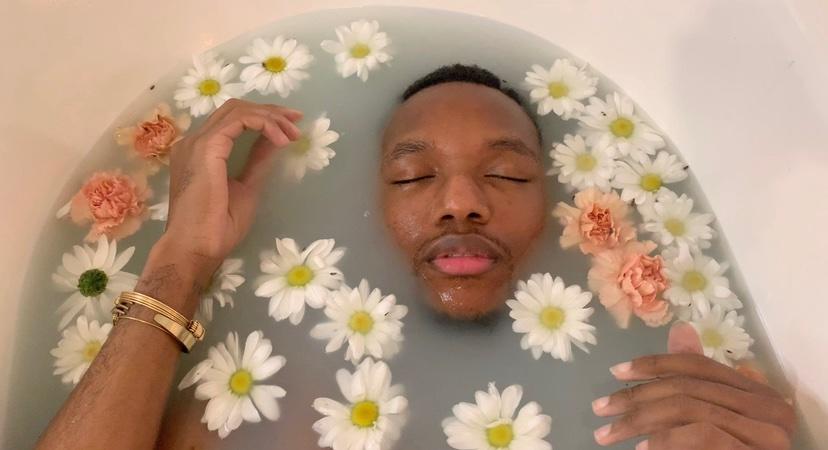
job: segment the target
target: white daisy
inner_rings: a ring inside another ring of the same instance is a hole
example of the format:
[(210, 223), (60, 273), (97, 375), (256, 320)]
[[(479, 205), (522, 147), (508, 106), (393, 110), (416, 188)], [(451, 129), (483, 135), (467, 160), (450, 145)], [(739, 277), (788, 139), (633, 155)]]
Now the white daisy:
[(347, 369), (339, 369), (336, 374), (336, 381), (345, 399), (345, 404), (329, 398), (316, 398), (312, 406), (316, 411), (325, 416), (314, 423), (312, 428), (320, 435), (318, 447), (330, 447), (336, 450), (388, 450), (398, 438), (405, 421), (408, 404), (401, 385), (391, 385), (392, 376), (387, 364), (381, 361), (374, 362), (371, 358), (366, 358), (357, 367), (352, 375)]
[(239, 58), (239, 63), (248, 64), (241, 72), (240, 78), (245, 84), (245, 90), (249, 92), (255, 90), (264, 95), (278, 92), (281, 98), (286, 98), (292, 90), (298, 89), (302, 80), (307, 79), (309, 75), (305, 71), (314, 59), (306, 46), (300, 44), (294, 39), (286, 39), (282, 36), (277, 36), (270, 45), (260, 38), (255, 39), (247, 50), (248, 54)]
[(595, 94), (598, 78), (589, 76), (584, 69), (579, 69), (567, 59), (556, 59), (548, 71), (539, 65), (532, 65), (532, 71), (526, 73), (525, 81), (530, 93), (531, 103), (538, 103), (538, 114), (542, 116), (546, 115), (551, 111), (565, 120), (578, 116), (584, 109), (583, 100)]
[(339, 288), (344, 281), (344, 274), (335, 266), (345, 254), (345, 248), (334, 248), (336, 242), (332, 239), (316, 240), (305, 249), (300, 251), (294, 240), (289, 238), (280, 239), (276, 238), (276, 252), (266, 251), (262, 253), (260, 268), (264, 273), (254, 294), (260, 297), (270, 298), (269, 315), (278, 321), (288, 318), (292, 324), (300, 323), (304, 315), (305, 303), (314, 308), (318, 309), (323, 307), (331, 291)]
[(311, 336), (317, 339), (329, 339), (325, 350), (327, 354), (336, 351), (347, 341), (348, 347), (344, 357), (355, 364), (366, 354), (378, 359), (388, 359), (397, 353), (403, 338), (401, 331), (403, 324), (401, 320), (409, 311), (405, 305), (397, 305), (395, 295), (383, 296), (379, 289), (371, 290), (367, 281), (364, 278), (356, 289), (343, 285), (337, 292), (333, 292), (327, 301), (324, 313), (331, 321), (316, 325), (310, 332)]
[[(664, 273), (670, 281), (670, 286), (664, 293), (664, 297), (671, 301), (674, 305), (682, 307), (690, 307), (689, 311), (707, 312), (714, 305), (720, 306), (725, 310), (739, 309), (743, 306), (741, 302), (730, 289), (728, 280), (723, 274), (728, 268), (727, 264), (720, 264), (714, 259), (704, 255), (697, 251), (692, 252), (685, 248), (669, 248), (662, 253), (665, 262)], [(680, 318), (687, 320), (687, 308), (682, 308), (678, 310), (683, 312)]]
[(581, 134), (585, 135), (588, 144), (593, 145), (608, 146), (622, 155), (639, 159), (648, 154), (654, 154), (656, 150), (664, 146), (665, 142), (661, 136), (635, 113), (632, 100), (616, 92), (607, 96), (605, 102), (596, 97), (591, 97), (584, 113), (579, 118), (582, 127)]
[(321, 43), (322, 49), (329, 53), (334, 54), (337, 70), (344, 79), (356, 74), (362, 81), (367, 81), (370, 71), (379, 68), (380, 63), (388, 63), (392, 58), (387, 48), (390, 44), (390, 40), (385, 32), (379, 32), (379, 25), (377, 21), (360, 20), (352, 22), (349, 26), (339, 26), (335, 29), (339, 41), (326, 40)]
[(225, 64), (222, 59), (216, 59), (212, 53), (207, 53), (200, 55), (194, 55), (193, 60), (194, 65), (181, 80), (178, 88), (173, 95), (179, 109), (189, 109), (192, 116), (197, 117), (207, 114), (219, 107), (228, 99), (240, 97), (245, 93), (243, 84), (230, 82), (236, 75), (235, 65), (231, 63)]
[(543, 274), (532, 274), (527, 282), (519, 281), (515, 295), (516, 299), (511, 299), (506, 302), (510, 309), (510, 317), (514, 318), (513, 331), (524, 334), (520, 346), (526, 350), (531, 350), (533, 357), (538, 360), (543, 353), (548, 353), (554, 358), (570, 362), (573, 356), (571, 345), (574, 344), (585, 352), (589, 352), (586, 344), (596, 345), (596, 339), (594, 335), (595, 327), (586, 322), (595, 310), (587, 306), (592, 298), (592, 293), (583, 291), (576, 285), (567, 287), (559, 276), (554, 278), (549, 273)]
[(217, 301), (220, 307), (230, 306), (234, 306), (232, 295), (240, 285), (244, 283), (245, 279), (242, 275), (243, 260), (236, 258), (230, 258), (225, 260), (219, 268), (213, 275), (209, 284), (202, 294), (199, 308), (196, 314), (196, 319), (202, 322), (208, 322), (212, 320), (213, 314), (213, 301)]
[(690, 322), (699, 334), (705, 356), (709, 357), (723, 364), (732, 366), (733, 362), (753, 356), (749, 349), (754, 341), (743, 328), (744, 317), (738, 315), (736, 311), (726, 311), (717, 304), (704, 314), (696, 314), (696, 318)]
[(112, 323), (100, 324), (93, 319), (90, 323), (84, 315), (77, 318), (76, 324), (64, 330), (63, 335), (56, 348), (52, 349), (50, 353), (56, 358), (54, 363), (55, 369), (53, 374), (61, 376), (61, 381), (66, 384), (76, 385), (87, 370), (105, 342), (112, 328)]
[(291, 142), (286, 148), (279, 152), (280, 164), (285, 178), (294, 182), (302, 179), (308, 170), (319, 171), (328, 166), (336, 153), (329, 146), (339, 140), (339, 133), (330, 129), (331, 120), (324, 115), (310, 123), (300, 126), (301, 137), (295, 141)]
[(94, 250), (86, 244), (73, 246), (73, 253), (63, 253), (62, 263), (52, 275), (52, 279), (59, 290), (71, 294), (68, 298), (56, 311), (62, 316), (57, 329), (62, 329), (72, 321), (77, 314), (83, 310), (88, 319), (98, 318), (104, 320), (110, 318), (114, 300), (121, 292), (131, 290), (137, 282), (138, 277), (134, 274), (122, 271), (134, 253), (135, 247), (130, 247), (117, 254), (117, 241), (110, 241), (103, 235), (97, 240), (97, 246)]
[(611, 151), (605, 148), (591, 146), (588, 148), (583, 138), (579, 135), (566, 134), (564, 138), (564, 142), (556, 144), (550, 155), (553, 160), (553, 168), (549, 170), (548, 175), (558, 174), (558, 181), (569, 185), (578, 190), (583, 190), (591, 187), (595, 187), (605, 192), (610, 191), (610, 181), (613, 177), (616, 166), (616, 162)]
[(551, 416), (541, 414), (541, 408), (537, 402), (529, 402), (518, 411), (517, 416), (513, 418), (516, 409), (521, 400), (523, 392), (521, 385), (513, 385), (506, 388), (501, 395), (493, 383), (489, 383), (488, 392), (480, 391), (475, 392), (475, 404), (461, 402), (453, 407), (453, 416), (443, 420), (442, 425), (449, 446), (456, 449), (471, 450), (552, 450), (552, 445), (543, 440), (550, 432), (551, 424)]
[(169, 190), (170, 185), (168, 177), (167, 179), (165, 188), (158, 198), (160, 200), (156, 203), (148, 207), (150, 214), (150, 219), (164, 222), (168, 220), (169, 206), (169, 201), (170, 197)]
[(200, 400), (208, 400), (202, 420), (211, 432), (217, 430), (220, 437), (224, 438), (241, 425), (243, 421), (256, 423), (261, 421), (261, 415), (271, 421), (276, 421), (280, 415), (277, 399), (284, 397), (287, 393), (281, 386), (261, 384), (281, 369), (287, 361), (282, 355), (271, 356), (273, 348), (269, 339), (264, 338), (262, 331), (254, 331), (248, 335), (242, 352), (239, 346), (239, 335), (234, 332), (228, 334), (226, 341), (208, 349), (208, 359), (198, 364), (185, 375), (178, 387), (182, 390), (198, 383), (194, 396)]
[(621, 199), (627, 202), (634, 200), (638, 206), (653, 201), (656, 196), (663, 192), (671, 191), (664, 185), (681, 181), (688, 177), (685, 165), (676, 156), (664, 151), (660, 151), (653, 160), (645, 156), (638, 161), (628, 160), (618, 162), (614, 178), (612, 182), (613, 187), (622, 190)]
[(638, 208), (644, 222), (641, 228), (654, 234), (661, 244), (665, 246), (676, 244), (680, 247), (684, 247), (692, 251), (697, 251), (701, 248), (708, 248), (715, 233), (710, 226), (714, 219), (713, 213), (693, 213), (693, 200), (683, 194), (679, 197), (671, 191), (665, 191), (660, 194), (654, 202), (642, 205)]

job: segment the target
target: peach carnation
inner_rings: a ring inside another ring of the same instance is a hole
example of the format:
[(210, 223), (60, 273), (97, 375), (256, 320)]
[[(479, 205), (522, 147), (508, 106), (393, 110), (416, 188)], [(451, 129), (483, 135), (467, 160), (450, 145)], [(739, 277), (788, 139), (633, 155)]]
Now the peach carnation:
[(155, 107), (151, 113), (141, 122), (135, 126), (119, 128), (114, 135), (118, 144), (130, 147), (136, 156), (147, 162), (151, 173), (156, 172), (161, 164), (169, 164), (169, 153), (175, 143), (182, 139), (182, 133), (189, 128), (191, 121), (189, 114), (181, 114), (176, 117), (172, 116), (170, 106), (165, 103), (161, 103)]
[(627, 204), (614, 192), (605, 193), (596, 188), (590, 188), (576, 194), (574, 199), (575, 207), (560, 201), (551, 214), (558, 219), (564, 228), (560, 241), (561, 247), (565, 249), (578, 244), (582, 253), (595, 255), (602, 251), (615, 248), (635, 238), (636, 234), (634, 226), (627, 217), (629, 209)]
[(147, 186), (146, 178), (141, 175), (133, 177), (123, 174), (118, 170), (108, 172), (98, 172), (93, 174), (71, 200), (69, 213), (73, 221), (80, 225), (91, 223), (91, 228), (84, 240), (94, 242), (102, 235), (106, 235), (110, 239), (120, 239), (136, 232), (147, 215), (146, 201), (151, 196), (151, 192)]
[(650, 241), (631, 241), (622, 246), (598, 253), (592, 260), (592, 267), (587, 275), (590, 289), (597, 294), (601, 302), (608, 310), (621, 328), (627, 328), (632, 314), (638, 316), (647, 325), (653, 327), (664, 325), (672, 319), (669, 303), (663, 299), (663, 293), (668, 287), (668, 280), (663, 273), (663, 262), (661, 257), (648, 255), (656, 248), (656, 244)]

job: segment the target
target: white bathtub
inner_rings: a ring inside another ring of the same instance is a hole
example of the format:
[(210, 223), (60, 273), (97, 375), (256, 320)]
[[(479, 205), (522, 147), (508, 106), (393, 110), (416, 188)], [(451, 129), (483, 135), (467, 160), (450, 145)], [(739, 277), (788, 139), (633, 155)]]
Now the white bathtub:
[[(525, 28), (560, 45), (587, 60), (619, 84), (655, 118), (691, 164), (724, 228), (775, 348), (791, 381), (798, 387), (797, 400), (818, 441), (828, 448), (828, 393), (828, 296), (822, 286), (828, 278), (828, 73), (828, 3), (824, 0), (654, 0), (484, 1), (421, 0), (380, 2), (442, 8), (482, 15)], [(0, 199), (4, 219), (0, 225), (0, 356), (0, 423), (7, 421), (5, 403), (9, 364), (21, 281), (38, 228), (55, 213), (50, 208), (74, 165), (123, 107), (175, 63), (242, 32), (285, 16), (320, 8), (369, 4), (361, 1), (287, 1), (156, 0), (5, 0), (0, 7), (4, 67), (0, 74), (0, 164), (5, 174), (0, 183)]]

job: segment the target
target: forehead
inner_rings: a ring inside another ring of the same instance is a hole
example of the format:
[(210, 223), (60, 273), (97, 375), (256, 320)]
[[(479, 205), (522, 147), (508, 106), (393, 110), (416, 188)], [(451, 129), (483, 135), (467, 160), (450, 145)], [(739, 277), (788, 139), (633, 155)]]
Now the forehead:
[(387, 152), (400, 140), (417, 139), (438, 142), (442, 140), (489, 141), (508, 136), (520, 139), (531, 149), (540, 152), (540, 146), (536, 129), (532, 121), (519, 104), (498, 90), (477, 84), (462, 82), (449, 82), (427, 88), (412, 96), (398, 107), (387, 124), (383, 138), (383, 152)]

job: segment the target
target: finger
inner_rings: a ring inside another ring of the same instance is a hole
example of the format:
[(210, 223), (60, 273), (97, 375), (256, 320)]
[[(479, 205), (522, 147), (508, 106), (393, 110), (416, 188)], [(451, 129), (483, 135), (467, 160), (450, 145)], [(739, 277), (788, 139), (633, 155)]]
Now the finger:
[(769, 450), (787, 449), (789, 442), (788, 434), (779, 427), (742, 416), (725, 408), (684, 395), (676, 395), (671, 397), (642, 404), (612, 423), (604, 426), (595, 431), (595, 441), (602, 445), (610, 445), (639, 436), (658, 433), (676, 427), (695, 422), (709, 422), (753, 448)]
[(651, 435), (648, 440), (643, 441), (636, 446), (636, 450), (751, 450), (745, 444), (716, 426), (706, 422), (699, 422), (662, 431)]
[(292, 121), (299, 120), (304, 114), (300, 111), (282, 106), (271, 104), (262, 104), (239, 99), (231, 98), (214, 111), (208, 118), (203, 127), (208, 127), (223, 120), (230, 112), (241, 109), (249, 110), (259, 110), (268, 111), (274, 114), (287, 116)]
[(279, 149), (262, 135), (254, 144), (243, 169), (237, 180), (247, 187), (253, 195), (258, 195), (263, 188), (268, 177), (272, 171), (275, 160)]
[(684, 376), (674, 376), (627, 388), (593, 402), (593, 408), (596, 415), (603, 417), (625, 414), (643, 404), (681, 394), (726, 408), (739, 414), (759, 421), (780, 426), (790, 434), (795, 431), (796, 418), (792, 408), (780, 398), (763, 396), (752, 392), (745, 391), (721, 384)]
[(291, 121), (287, 117), (279, 115), (277, 115), (273, 118), (279, 123), (282, 130), (288, 137), (292, 142), (300, 138), (302, 134), (299, 128)]
[(697, 331), (691, 324), (684, 322), (676, 322), (671, 326), (668, 337), (668, 353), (673, 354), (680, 353), (703, 354), (703, 347)]
[(689, 354), (662, 354), (645, 356), (612, 367), (610, 370), (617, 379), (624, 381), (643, 381), (671, 376), (683, 375), (727, 385), (743, 390), (770, 396), (780, 396), (780, 394), (770, 387), (757, 382), (746, 377), (729, 367), (703, 355)]
[(258, 110), (244, 110), (240, 109), (229, 113), (222, 122), (216, 124), (202, 137), (203, 141), (202, 149), (205, 157), (216, 157), (227, 161), (235, 140), (246, 130), (260, 131), (274, 146), (280, 148), (288, 144), (290, 140), (281, 128), (280, 123), (270, 115)]

